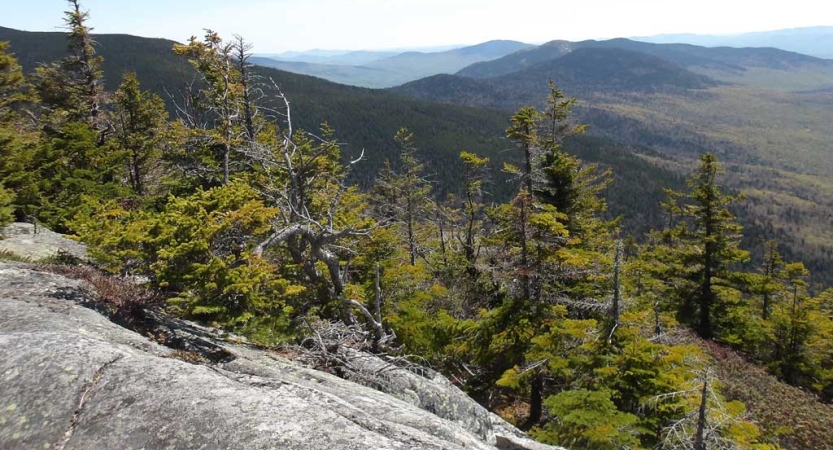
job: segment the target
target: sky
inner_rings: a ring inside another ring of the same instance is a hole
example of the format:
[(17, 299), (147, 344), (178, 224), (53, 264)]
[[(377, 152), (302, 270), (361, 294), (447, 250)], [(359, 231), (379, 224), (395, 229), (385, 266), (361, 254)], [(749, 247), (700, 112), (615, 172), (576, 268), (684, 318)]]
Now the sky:
[[(82, 0), (82, 5), (92, 14), (89, 23), (96, 33), (123, 33), (183, 41), (192, 35), (202, 36), (204, 28), (211, 28), (226, 37), (236, 32), (254, 44), (257, 54), (318, 48), (355, 50), (416, 48), (446, 45), (468, 45), (495, 39), (510, 39), (539, 44), (554, 39), (576, 40), (639, 36), (672, 33), (725, 34), (833, 24), (833, 2), (824, 0), (544, 0)], [(0, 26), (33, 31), (60, 31), (66, 0), (0, 0)]]

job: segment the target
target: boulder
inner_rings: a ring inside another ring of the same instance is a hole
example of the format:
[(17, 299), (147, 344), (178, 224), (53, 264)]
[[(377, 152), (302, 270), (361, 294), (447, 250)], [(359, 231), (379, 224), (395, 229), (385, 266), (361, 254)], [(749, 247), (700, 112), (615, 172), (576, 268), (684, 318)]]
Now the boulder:
[[(148, 319), (176, 339), (178, 349), (173, 349), (119, 325), (86, 305), (93, 304), (89, 288), (83, 283), (22, 263), (0, 263), (0, 449), (210, 449), (221, 448), (244, 449), (515, 449), (548, 450), (556, 448), (535, 443), (512, 426), (489, 413), (438, 374), (421, 375), (397, 368), (385, 371), (389, 393), (310, 368), (269, 350), (237, 342), (221, 332), (154, 312)], [(373, 368), (388, 367), (389, 363), (373, 355), (355, 352), (352, 359)], [(190, 357), (194, 352), (208, 357)]]

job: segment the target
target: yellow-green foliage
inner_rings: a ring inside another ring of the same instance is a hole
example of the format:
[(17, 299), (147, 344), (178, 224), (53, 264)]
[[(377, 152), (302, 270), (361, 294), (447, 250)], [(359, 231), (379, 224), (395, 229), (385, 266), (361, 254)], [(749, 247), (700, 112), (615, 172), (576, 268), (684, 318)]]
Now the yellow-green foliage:
[(11, 206), (13, 198), (13, 194), (9, 191), (3, 188), (2, 184), (0, 184), (0, 228), (12, 222), (13, 218), (13, 210)]
[(640, 444), (635, 435), (635, 426), (638, 419), (635, 415), (619, 411), (610, 397), (610, 392), (577, 389), (579, 390), (564, 391), (546, 400), (545, 405), (556, 418), (543, 428), (534, 430), (530, 433), (537, 439), (545, 443), (564, 446), (570, 448), (611, 449), (632, 448)]
[(91, 254), (109, 271), (149, 276), (158, 285), (176, 296), (168, 302), (170, 309), (185, 316), (206, 320), (257, 337), (260, 341), (271, 342), (284, 338), (290, 329), (291, 300), (305, 289), (279, 277), (277, 269), (269, 262), (252, 254), (252, 247), (271, 230), (269, 221), (278, 213), (275, 209), (266, 207), (251, 188), (241, 183), (232, 183), (182, 198), (171, 197), (162, 211), (157, 213), (128, 210), (114, 201), (102, 205), (92, 217), (79, 217), (74, 224), (82, 240), (88, 243)]

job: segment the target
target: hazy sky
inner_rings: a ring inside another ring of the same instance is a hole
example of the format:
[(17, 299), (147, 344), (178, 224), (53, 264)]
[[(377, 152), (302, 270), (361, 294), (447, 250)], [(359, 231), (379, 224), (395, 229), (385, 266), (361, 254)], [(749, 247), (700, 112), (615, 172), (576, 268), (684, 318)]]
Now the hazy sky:
[[(224, 35), (239, 33), (255, 44), (255, 52), (273, 52), (316, 48), (333, 49), (377, 49), (477, 43), (493, 39), (510, 39), (536, 43), (557, 39), (574, 40), (673, 33), (723, 34), (833, 24), (833, 2), (825, 0), (503, 0), (87, 0), (83, 4), (91, 13), (90, 25), (99, 33), (125, 33), (151, 37), (163, 37), (182, 41), (193, 35), (201, 35), (204, 28), (212, 28)], [(67, 1), (62, 0), (0, 0), (0, 26), (37, 31), (58, 30)]]

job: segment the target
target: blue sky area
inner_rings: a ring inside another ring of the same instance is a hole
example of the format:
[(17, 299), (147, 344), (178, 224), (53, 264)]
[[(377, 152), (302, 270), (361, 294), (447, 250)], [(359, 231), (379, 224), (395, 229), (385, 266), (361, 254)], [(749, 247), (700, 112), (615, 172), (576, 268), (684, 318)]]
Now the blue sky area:
[[(90, 25), (99, 33), (125, 33), (149, 37), (162, 37), (182, 41), (193, 35), (201, 35), (204, 28), (213, 28), (226, 37), (237, 32), (255, 44), (255, 51), (260, 53), (313, 49), (379, 49), (425, 47), (455, 44), (472, 44), (494, 39), (510, 39), (536, 43), (555, 39), (578, 40), (674, 33), (726, 34), (820, 25), (833, 25), (833, 2), (817, 0), (770, 1), (766, 0), (584, 0), (579, 2), (558, 0), (193, 0), (88, 0), (81, 3), (91, 12)], [(67, 2), (63, 0), (0, 0), (0, 26), (35, 31), (58, 31)]]

